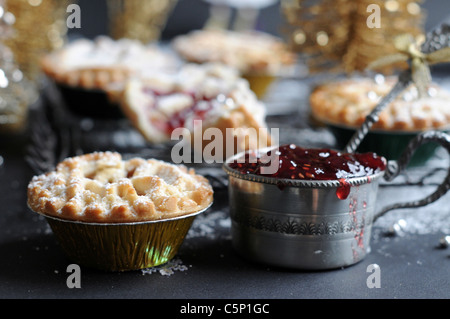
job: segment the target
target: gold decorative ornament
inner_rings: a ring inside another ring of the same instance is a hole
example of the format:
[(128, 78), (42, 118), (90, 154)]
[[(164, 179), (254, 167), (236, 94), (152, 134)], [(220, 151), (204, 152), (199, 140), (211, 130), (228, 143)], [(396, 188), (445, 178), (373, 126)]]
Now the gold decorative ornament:
[[(287, 22), (289, 42), (293, 50), (303, 55), (311, 73), (326, 71), (331, 71), (351, 73), (365, 70), (369, 63), (385, 55), (397, 52), (394, 43), (394, 37), (407, 32), (415, 37), (423, 33), (424, 12), (420, 6), (421, 0), (322, 0), (318, 1), (308, 0), (282, 0), (283, 12)], [(379, 8), (379, 27), (373, 27), (368, 22), (373, 7)], [(403, 69), (407, 67), (405, 62), (384, 66), (383, 73), (391, 73), (396, 69)]]
[(13, 14), (16, 18), (14, 26), (14, 32), (6, 42), (7, 46), (13, 51), (16, 60), (21, 69), (29, 80), (36, 81), (40, 73), (39, 60), (41, 55), (62, 47), (66, 40), (67, 26), (65, 17), (67, 6), (71, 1), (66, 0), (6, 0), (6, 9)]
[(14, 24), (17, 20), (13, 14), (6, 10), (4, 1), (0, 0), (0, 133), (23, 133), (27, 123), (28, 113), (28, 105), (36, 99), (37, 95), (34, 87), (28, 80), (16, 62), (16, 57), (14, 53), (6, 44), (15, 31)]
[(427, 54), (421, 51), (421, 46), (425, 40), (425, 36), (421, 35), (415, 39), (411, 34), (403, 34), (395, 38), (394, 45), (398, 52), (394, 54), (385, 56), (368, 64), (368, 69), (377, 69), (400, 62), (407, 62), (410, 64), (412, 80), (417, 88), (420, 97), (427, 96), (428, 88), (431, 82), (431, 78), (430, 65), (441, 63), (450, 62), (450, 47), (445, 47)]
[(110, 34), (114, 39), (127, 38), (139, 40), (144, 43), (146, 43), (158, 40), (165, 25), (169, 15), (178, 0), (107, 0), (108, 12), (110, 24)]

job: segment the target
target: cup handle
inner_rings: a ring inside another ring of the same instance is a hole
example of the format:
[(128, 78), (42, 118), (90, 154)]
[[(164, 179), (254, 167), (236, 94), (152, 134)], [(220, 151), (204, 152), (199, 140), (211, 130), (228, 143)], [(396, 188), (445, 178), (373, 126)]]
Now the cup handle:
[[(401, 173), (406, 167), (415, 151), (423, 144), (430, 142), (436, 142), (443, 146), (450, 155), (450, 135), (439, 131), (428, 131), (418, 135), (412, 140), (410, 142), (405, 150), (397, 161), (388, 161), (384, 177), (385, 181), (391, 181)], [(425, 206), (435, 201), (444, 195), (450, 188), (450, 166), (446, 177), (434, 192), (428, 196), (422, 199), (409, 202), (392, 204), (384, 208), (374, 216), (374, 220), (382, 216), (390, 210), (406, 208), (412, 208)]]

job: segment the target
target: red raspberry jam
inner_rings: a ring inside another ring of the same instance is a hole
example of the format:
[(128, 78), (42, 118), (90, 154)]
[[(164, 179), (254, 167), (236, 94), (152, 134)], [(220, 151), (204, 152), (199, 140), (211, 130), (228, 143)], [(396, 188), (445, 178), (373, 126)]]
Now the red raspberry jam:
[(207, 113), (213, 108), (213, 104), (206, 98), (194, 100), (194, 104), (187, 108), (179, 111), (173, 114), (168, 121), (167, 130), (166, 132), (169, 134), (173, 132), (177, 128), (185, 126), (186, 119), (190, 119), (190, 121), (200, 120), (204, 120)]
[(195, 120), (204, 120), (206, 115), (213, 107), (212, 98), (207, 96), (197, 94), (194, 92), (179, 92), (175, 91), (163, 92), (144, 87), (143, 92), (146, 94), (152, 95), (155, 99), (155, 104), (151, 107), (155, 109), (160, 109), (159, 98), (179, 93), (191, 96), (194, 102), (189, 106), (176, 112), (169, 117), (166, 122), (156, 121), (150, 121), (158, 128), (168, 134), (170, 134), (177, 128), (184, 127), (186, 119), (188, 119), (193, 122)]
[[(338, 189), (337, 196), (341, 199), (346, 199), (350, 191), (350, 186), (346, 179), (354, 177), (362, 177), (371, 175), (384, 170), (386, 166), (386, 162), (385, 158), (378, 156), (374, 153), (342, 153), (334, 150), (326, 149), (316, 149), (304, 148), (291, 144), (281, 146), (277, 149), (263, 153), (249, 152), (245, 154), (245, 160), (237, 159), (233, 162), (229, 163), (229, 167), (234, 169), (243, 174), (252, 174), (294, 180), (338, 180), (341, 185)], [(271, 164), (267, 159), (271, 154), (274, 150), (278, 156), (278, 170), (272, 174), (263, 174), (260, 168)]]

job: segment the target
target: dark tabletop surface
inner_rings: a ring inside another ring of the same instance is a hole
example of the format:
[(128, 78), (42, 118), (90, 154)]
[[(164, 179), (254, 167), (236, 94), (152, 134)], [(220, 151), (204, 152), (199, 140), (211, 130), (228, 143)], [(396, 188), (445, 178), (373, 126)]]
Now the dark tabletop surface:
[[(167, 158), (166, 149), (148, 147), (125, 120), (96, 120), (67, 116), (67, 110), (63, 109), (53, 88), (50, 84), (31, 111), (32, 119), (29, 132), (23, 139), (2, 137), (0, 177), (0, 203), (3, 209), (0, 218), (0, 298), (38, 299), (42, 298), (185, 299), (303, 299), (342, 298), (346, 299), (387, 298), (407, 298), (446, 299), (450, 297), (450, 248), (439, 248), (439, 240), (450, 233), (450, 193), (426, 207), (393, 211), (377, 220), (372, 231), (371, 252), (358, 264), (340, 269), (316, 272), (280, 269), (252, 263), (236, 253), (231, 245), (230, 224), (226, 183), (222, 170), (216, 166), (201, 166), (199, 171), (210, 177), (215, 189), (215, 203), (207, 212), (197, 217), (176, 257), (167, 264), (151, 269), (118, 273), (109, 273), (81, 267), (81, 288), (69, 288), (66, 282), (70, 273), (66, 269), (72, 262), (65, 257), (45, 220), (26, 207), (26, 187), (32, 176), (39, 170), (50, 166), (62, 156), (95, 150), (115, 149), (128, 154)], [(304, 99), (311, 86), (300, 81), (284, 80), (274, 84), (266, 99), (269, 112), (268, 120), (271, 127), (281, 127), (281, 139), (308, 146), (334, 146), (335, 139), (325, 128), (310, 128)], [(425, 165), (411, 168), (391, 183), (382, 182), (378, 195), (378, 207), (394, 201), (423, 197), (425, 193), (430, 193), (443, 178), (448, 164), (447, 154), (440, 149)], [(381, 284), (380, 288), (368, 288), (367, 281), (369, 276), (368, 265), (379, 265)], [(405, 221), (402, 231), (393, 233), (392, 229), (401, 220)], [(55, 148), (54, 136), (58, 136), (66, 147)], [(283, 100), (278, 98), (288, 91)]]

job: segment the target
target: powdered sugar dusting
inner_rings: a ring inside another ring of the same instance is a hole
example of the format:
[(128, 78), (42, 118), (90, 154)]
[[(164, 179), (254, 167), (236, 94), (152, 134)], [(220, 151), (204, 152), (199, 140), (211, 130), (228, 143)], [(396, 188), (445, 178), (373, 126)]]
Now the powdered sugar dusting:
[(226, 234), (227, 237), (229, 233), (228, 230), (231, 225), (231, 221), (226, 211), (222, 211), (213, 211), (197, 216), (193, 223), (193, 224), (186, 237), (186, 239), (197, 238), (201, 237), (213, 240), (221, 238)]
[(173, 275), (176, 271), (185, 271), (189, 268), (183, 264), (180, 258), (175, 258), (164, 264), (159, 266), (143, 269), (141, 271), (143, 275), (146, 275), (155, 273), (159, 273), (160, 275), (167, 276)]
[[(435, 158), (428, 162), (426, 167), (408, 168), (406, 172), (391, 183), (387, 182), (382, 182), (385, 187), (380, 188), (377, 198), (380, 207), (388, 204), (402, 202), (408, 202), (420, 199), (434, 192), (446, 175), (447, 155), (443, 149), (437, 150)], [(420, 235), (445, 233), (450, 235), (450, 212), (448, 208), (450, 204), (450, 193), (446, 193), (436, 201), (423, 207), (394, 210), (389, 212), (377, 220), (374, 225), (383, 229), (388, 230), (400, 220), (403, 220), (402, 231), (406, 234), (415, 234)]]
[(429, 205), (433, 207), (417, 210), (400, 210), (391, 212), (379, 219), (375, 225), (384, 229), (388, 230), (401, 220), (405, 222), (402, 227), (402, 231), (406, 233), (422, 235), (429, 234), (435, 234), (439, 233), (450, 234), (450, 211), (441, 208), (449, 206), (441, 203), (445, 201), (444, 198), (436, 207), (441, 209), (433, 209), (434, 205)]

